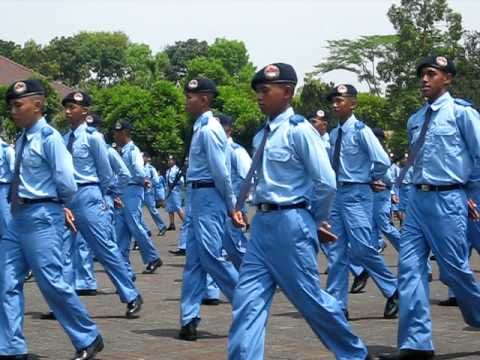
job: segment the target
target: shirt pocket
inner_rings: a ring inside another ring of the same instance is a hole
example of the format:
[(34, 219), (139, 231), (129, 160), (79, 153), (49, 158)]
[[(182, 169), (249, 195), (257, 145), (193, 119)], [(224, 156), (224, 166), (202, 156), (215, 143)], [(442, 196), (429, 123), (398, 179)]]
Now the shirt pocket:
[(291, 153), (287, 149), (277, 148), (269, 148), (271, 149), (267, 149), (267, 156), (266, 156), (268, 160), (279, 162), (287, 162), (291, 157)]
[(25, 149), (23, 155), (22, 160), (23, 166), (27, 167), (36, 168), (40, 167), (42, 164), (42, 157), (41, 153), (38, 149), (32, 148), (28, 148), (30, 149)]
[(434, 135), (436, 148), (441, 152), (448, 154), (456, 154), (460, 147), (460, 141), (459, 134), (455, 126), (447, 124), (443, 125), (437, 126), (432, 130)]

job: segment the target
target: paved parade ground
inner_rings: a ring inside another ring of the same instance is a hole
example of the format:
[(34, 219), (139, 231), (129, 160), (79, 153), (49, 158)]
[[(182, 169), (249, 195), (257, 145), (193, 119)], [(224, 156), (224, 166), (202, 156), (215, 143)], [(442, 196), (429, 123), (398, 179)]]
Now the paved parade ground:
[[(163, 237), (154, 237), (165, 264), (153, 275), (140, 274), (144, 267), (140, 260), (139, 252), (133, 252), (132, 258), (137, 277), (137, 283), (145, 302), (140, 319), (128, 320), (124, 317), (125, 305), (121, 303), (103, 269), (96, 263), (100, 294), (94, 297), (81, 297), (98, 324), (105, 342), (105, 350), (96, 358), (104, 360), (151, 360), (155, 359), (202, 360), (226, 359), (227, 336), (231, 318), (231, 309), (229, 304), (223, 301), (219, 306), (202, 306), (202, 321), (199, 326), (199, 339), (196, 343), (177, 340), (178, 328), (179, 301), (184, 257), (177, 257), (168, 253), (169, 249), (175, 249), (179, 231), (169, 232)], [(279, 290), (273, 303), (268, 329), (265, 358), (273, 360), (305, 360), (334, 359), (314, 335), (304, 320)], [(445, 308), (437, 306), (437, 301), (447, 298), (447, 289), (438, 279), (437, 267), (434, 262), (434, 280), (431, 284), (431, 295), (434, 341), (439, 359), (480, 359), (480, 332), (465, 325), (458, 308)], [(25, 284), (25, 330), (32, 359), (70, 359), (74, 352), (73, 348), (64, 332), (56, 321), (40, 320), (40, 314), (47, 311), (47, 307), (33, 280)], [(383, 320), (383, 309), (385, 300), (370, 279), (365, 293), (350, 296), (350, 311), (351, 322), (356, 332), (367, 344), (373, 355), (393, 350), (396, 344), (397, 320)], [(385, 252), (388, 265), (396, 273), (396, 253), (390, 245)], [(475, 253), (472, 259), (472, 266), (478, 275), (480, 271), (480, 259)], [(319, 263), (321, 274), (326, 266), (326, 260), (320, 255)], [(146, 215), (147, 223), (154, 229), (150, 216)], [(326, 275), (321, 276), (322, 285), (326, 284)], [(165, 221), (166, 216), (161, 210)]]

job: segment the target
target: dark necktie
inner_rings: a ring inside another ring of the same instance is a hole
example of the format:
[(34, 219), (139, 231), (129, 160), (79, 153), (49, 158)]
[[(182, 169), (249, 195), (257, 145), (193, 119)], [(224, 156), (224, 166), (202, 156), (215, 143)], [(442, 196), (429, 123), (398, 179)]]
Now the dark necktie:
[(73, 151), (73, 145), (75, 141), (75, 136), (73, 130), (70, 134), (69, 139), (67, 146), (67, 149), (72, 155)]
[(342, 127), (339, 127), (335, 144), (333, 157), (332, 162), (332, 168), (333, 168), (335, 172), (337, 177), (338, 177), (338, 172), (340, 164), (341, 143), (342, 142), (343, 132)]
[(418, 138), (415, 144), (410, 149), (409, 155), (407, 161), (405, 165), (402, 169), (398, 178), (397, 177), (396, 185), (397, 187), (401, 186), (403, 180), (409, 168), (413, 165), (414, 161), (420, 150), (425, 142), (426, 135), (429, 125), (431, 121), (432, 111), (431, 107), (428, 107), (427, 112), (426, 110), (425, 120)]
[(17, 140), (17, 145), (20, 146), (18, 151), (16, 155), (16, 158), (14, 172), (10, 194), (10, 200), (12, 208), (12, 212), (19, 204), (19, 196), (20, 174), (20, 170), (23, 154), (24, 148), (26, 144), (26, 132)]
[(241, 185), (239, 194), (235, 208), (237, 210), (241, 210), (245, 203), (247, 197), (250, 190), (252, 179), (254, 174), (258, 169), (262, 161), (264, 151), (267, 139), (270, 132), (270, 127), (268, 123), (264, 129), (264, 134), (261, 142), (255, 154), (250, 168), (245, 179), (244, 180)]

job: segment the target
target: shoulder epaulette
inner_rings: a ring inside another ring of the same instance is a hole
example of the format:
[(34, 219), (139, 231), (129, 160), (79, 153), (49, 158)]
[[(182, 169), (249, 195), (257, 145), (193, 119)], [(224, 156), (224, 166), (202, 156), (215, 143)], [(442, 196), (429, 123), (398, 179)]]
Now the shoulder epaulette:
[(295, 114), (291, 116), (289, 120), (291, 124), (296, 125), (297, 125), (302, 122), (306, 120), (305, 119), (302, 115)]
[(93, 134), (95, 131), (96, 133), (96, 128), (92, 127), (87, 127), (86, 131), (88, 132), (86, 133)]
[(41, 132), (44, 137), (47, 137), (53, 134), (54, 133), (53, 129), (48, 126), (46, 126), (42, 128)]
[(237, 149), (240, 148), (240, 145), (234, 142), (231, 144), (231, 145), (233, 149)]
[(10, 146), (8, 143), (4, 142), (1, 143), (2, 147), (6, 147), (5, 148)]
[(366, 124), (365, 126), (365, 123), (359, 120), (359, 122), (358, 120), (355, 124), (355, 128), (356, 130), (360, 130), (364, 128), (365, 128)]
[(466, 100), (458, 98), (455, 98), (454, 101), (455, 104), (466, 107), (472, 107), (473, 105), (472, 103)]
[(202, 118), (201, 122), (201, 126), (204, 126), (208, 124), (209, 118), (207, 117), (203, 117), (205, 118)]

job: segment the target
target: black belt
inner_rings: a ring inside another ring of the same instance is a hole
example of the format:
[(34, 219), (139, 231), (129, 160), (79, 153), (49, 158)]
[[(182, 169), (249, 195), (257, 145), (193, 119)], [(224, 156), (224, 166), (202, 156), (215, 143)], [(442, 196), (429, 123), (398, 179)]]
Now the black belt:
[(340, 187), (355, 185), (370, 185), (369, 183), (353, 182), (337, 182), (337, 186)]
[(301, 202), (301, 203), (285, 205), (272, 204), (268, 203), (261, 203), (257, 205), (257, 207), (258, 211), (264, 212), (273, 211), (283, 210), (294, 209), (304, 209), (308, 206), (306, 202)]
[(138, 186), (143, 188), (145, 186), (143, 184), (133, 183), (126, 185), (129, 186)]
[(214, 188), (215, 186), (214, 182), (195, 181), (194, 181), (191, 182), (192, 189), (209, 188)]
[(11, 185), (11, 183), (0, 183), (0, 185)]
[(79, 188), (89, 186), (99, 186), (99, 183), (95, 182), (91, 182), (87, 183), (77, 184), (78, 189)]
[(41, 198), (35, 199), (23, 198), (19, 198), (19, 204), (22, 205), (34, 204), (43, 203), (60, 203), (60, 201), (58, 199), (54, 198)]
[(419, 184), (415, 184), (415, 187), (420, 190), (424, 192), (432, 192), (445, 191), (449, 191), (453, 190), (460, 189), (464, 186), (460, 184), (446, 185), (437, 185)]

